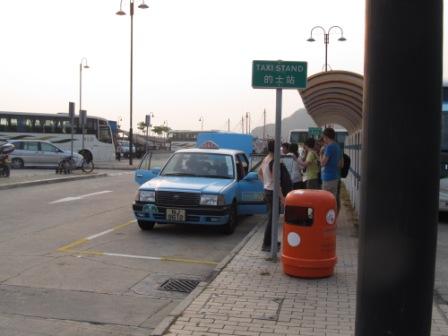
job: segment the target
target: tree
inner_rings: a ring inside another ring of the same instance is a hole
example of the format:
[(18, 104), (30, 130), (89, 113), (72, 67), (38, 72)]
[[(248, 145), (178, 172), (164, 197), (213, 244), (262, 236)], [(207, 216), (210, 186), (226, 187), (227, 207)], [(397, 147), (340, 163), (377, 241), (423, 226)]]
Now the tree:
[(152, 131), (158, 135), (160, 135), (164, 133), (167, 133), (172, 129), (167, 126), (163, 125), (159, 125), (161, 126), (154, 126), (152, 129)]
[(145, 122), (141, 121), (143, 122), (139, 122), (137, 126), (138, 130), (139, 129), (143, 134), (148, 126)]

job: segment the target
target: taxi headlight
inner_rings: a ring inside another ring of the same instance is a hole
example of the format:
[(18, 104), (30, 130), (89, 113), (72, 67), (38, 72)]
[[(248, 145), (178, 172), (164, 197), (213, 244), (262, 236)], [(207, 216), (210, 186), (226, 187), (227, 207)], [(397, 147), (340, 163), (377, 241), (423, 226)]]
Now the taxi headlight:
[(140, 190), (138, 194), (138, 200), (142, 202), (155, 202), (155, 191)]
[(201, 195), (200, 201), (200, 205), (213, 206), (223, 205), (224, 203), (224, 199), (222, 195), (208, 195), (204, 194), (206, 195)]

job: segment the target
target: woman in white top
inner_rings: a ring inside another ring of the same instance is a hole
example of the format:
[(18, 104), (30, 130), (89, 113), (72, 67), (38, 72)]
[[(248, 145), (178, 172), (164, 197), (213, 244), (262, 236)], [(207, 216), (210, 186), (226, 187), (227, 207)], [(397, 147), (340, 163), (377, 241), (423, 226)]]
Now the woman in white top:
[(289, 151), (288, 155), (289, 155), (293, 156), (294, 160), (293, 159), (291, 178), (293, 184), (293, 188), (294, 190), (299, 189), (305, 189), (305, 184), (303, 181), (303, 177), (302, 170), (306, 167), (305, 163), (300, 157), (298, 151), (298, 145), (293, 143), (289, 145)]
[[(264, 191), (265, 201), (267, 205), (268, 209), (268, 219), (265, 230), (262, 248), (262, 251), (270, 251), (271, 246), (272, 224), (272, 218), (273, 196), (274, 184), (273, 173), (269, 166), (270, 162), (274, 160), (274, 152), (275, 144), (274, 140), (268, 140), (268, 154), (263, 160), (260, 168), (258, 172), (259, 178), (263, 183), (264, 187)], [(279, 196), (283, 205), (284, 202), (284, 197), (280, 191)]]

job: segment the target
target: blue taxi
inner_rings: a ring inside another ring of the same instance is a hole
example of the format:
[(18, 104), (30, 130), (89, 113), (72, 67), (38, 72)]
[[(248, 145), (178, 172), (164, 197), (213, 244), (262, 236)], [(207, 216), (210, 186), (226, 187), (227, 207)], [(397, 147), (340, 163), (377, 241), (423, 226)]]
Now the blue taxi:
[(256, 173), (250, 171), (250, 162), (245, 152), (241, 150), (223, 149), (186, 149), (175, 152), (168, 160), (162, 169), (150, 169), (143, 159), (140, 169), (136, 171), (136, 180), (140, 185), (133, 208), (139, 227), (143, 230), (152, 230), (155, 224), (175, 223), (209, 225), (219, 226), (226, 234), (232, 233), (236, 227), (239, 215), (266, 213), (266, 207), (263, 194), (263, 186)]

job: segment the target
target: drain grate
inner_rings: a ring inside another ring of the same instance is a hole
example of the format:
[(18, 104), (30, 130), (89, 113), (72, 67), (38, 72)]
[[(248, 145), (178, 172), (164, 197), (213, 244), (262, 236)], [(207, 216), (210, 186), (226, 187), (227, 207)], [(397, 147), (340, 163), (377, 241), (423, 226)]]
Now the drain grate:
[(163, 283), (159, 288), (159, 289), (167, 291), (175, 291), (179, 292), (188, 293), (192, 292), (197, 286), (197, 285), (201, 282), (197, 280), (185, 279), (169, 279)]

